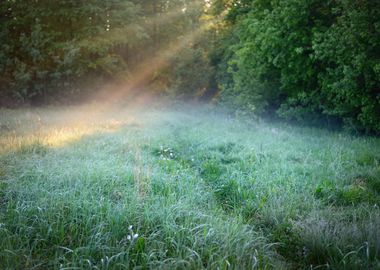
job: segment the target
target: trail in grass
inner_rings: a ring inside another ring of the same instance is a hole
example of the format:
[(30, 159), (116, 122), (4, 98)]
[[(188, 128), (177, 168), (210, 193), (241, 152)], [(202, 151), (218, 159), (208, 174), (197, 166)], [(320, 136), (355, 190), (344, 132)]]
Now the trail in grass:
[(136, 110), (118, 108), (112, 111), (102, 111), (97, 107), (86, 107), (1, 112), (0, 223), (0, 265), (4, 268), (56, 268), (111, 269), (149, 268), (176, 269), (276, 269), (326, 267), (349, 269), (372, 268), (379, 266), (380, 243), (379, 226), (380, 141), (374, 138), (354, 138), (347, 135), (320, 130), (236, 119), (208, 107), (187, 107), (180, 109), (147, 108)]

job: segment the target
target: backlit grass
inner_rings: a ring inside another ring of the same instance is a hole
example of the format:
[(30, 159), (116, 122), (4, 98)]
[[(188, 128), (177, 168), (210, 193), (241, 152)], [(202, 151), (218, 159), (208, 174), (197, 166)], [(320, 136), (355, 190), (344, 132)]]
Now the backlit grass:
[(97, 105), (84, 107), (11, 110), (0, 110), (0, 269), (275, 269), (375, 269), (380, 267), (380, 140), (375, 138), (357, 137), (316, 129), (304, 128), (235, 119), (206, 107), (130, 109), (126, 108), (103, 111)]

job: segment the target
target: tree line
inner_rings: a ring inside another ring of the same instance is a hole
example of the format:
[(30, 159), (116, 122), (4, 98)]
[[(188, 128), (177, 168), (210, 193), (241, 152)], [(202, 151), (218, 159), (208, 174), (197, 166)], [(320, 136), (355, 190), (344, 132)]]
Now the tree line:
[(69, 100), (93, 92), (98, 86), (111, 81), (120, 81), (133, 87), (184, 99), (199, 97), (213, 97), (221, 104), (241, 113), (256, 115), (268, 115), (302, 123), (336, 125), (361, 132), (380, 133), (380, 2), (369, 0), (193, 0), (92, 0), (88, 1), (66, 0), (45, 0), (25, 1), (7, 0), (0, 7), (0, 97), (4, 103), (47, 103), (53, 100)]

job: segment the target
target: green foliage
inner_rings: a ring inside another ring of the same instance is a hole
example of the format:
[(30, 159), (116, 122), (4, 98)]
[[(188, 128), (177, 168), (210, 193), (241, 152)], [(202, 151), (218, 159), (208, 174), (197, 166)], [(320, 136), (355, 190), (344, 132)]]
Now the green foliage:
[(26, 1), (6, 1), (0, 8), (2, 16), (0, 34), (3, 38), (0, 60), (1, 75), (3, 82), (0, 91), (7, 91), (14, 98), (22, 102), (37, 100), (44, 101), (61, 96), (70, 95), (87, 82), (86, 78), (96, 78), (101, 81), (109, 77), (114, 77), (126, 68), (125, 58), (119, 55), (118, 50), (130, 46), (132, 40), (136, 43), (141, 35), (136, 34), (139, 29), (126, 29), (125, 24), (131, 23), (138, 14), (138, 8), (129, 1), (122, 0), (109, 2), (92, 0), (85, 4), (75, 1), (40, 1), (30, 4)]
[(48, 103), (61, 98), (73, 99), (97, 90), (106, 83), (115, 82), (134, 89), (147, 89), (181, 99), (192, 99), (202, 97), (218, 97), (222, 104), (229, 106), (239, 114), (252, 116), (269, 115), (295, 122), (317, 125), (342, 126), (349, 131), (372, 133), (380, 133), (380, 66), (379, 62), (380, 46), (380, 5), (378, 1), (339, 0), (335, 1), (309, 0), (270, 1), (256, 0), (217, 0), (213, 1), (193, 0), (170, 1), (160, 0), (120, 0), (108, 1), (92, 0), (85, 3), (70, 0), (60, 1), (41, 0), (31, 4), (27, 1), (6, 1), (0, 7), (0, 103)]
[[(50, 1), (42, 0), (31, 5), (28, 1), (6, 1), (0, 8), (0, 37), (2, 41), (0, 48), (0, 95), (3, 105), (8, 105), (5, 98), (13, 101), (9, 103), (47, 103), (60, 98), (74, 99), (87, 91), (93, 92), (108, 82), (130, 84), (132, 88), (145, 87), (162, 93), (166, 90), (175, 97), (190, 98), (203, 94), (207, 88), (212, 71), (208, 58), (208, 51), (205, 43), (201, 45), (196, 33), (202, 26), (201, 18), (204, 13), (205, 2), (200, 0), (168, 1), (147, 0), (143, 1), (127, 0), (106, 1), (94, 0), (88, 1), (84, 4), (77, 1)], [(175, 48), (174, 55), (166, 56), (173, 53), (171, 48)], [(134, 77), (141, 77), (136, 82)], [(189, 41), (183, 43), (182, 39)]]
[(354, 1), (350, 0), (334, 1), (307, 0), (277, 1), (265, 1), (255, 0), (239, 2), (230, 7), (228, 21), (232, 24), (229, 30), (233, 32), (224, 43), (224, 49), (219, 56), (219, 78), (231, 77), (231, 80), (220, 80), (222, 100), (239, 110), (244, 109), (259, 114), (276, 112), (279, 116), (289, 120), (312, 123), (341, 120), (347, 127), (359, 131), (380, 132), (379, 60), (380, 39), (379, 30), (380, 6), (377, 1)]
[[(7, 1), (0, 6), (1, 21), (0, 37), (2, 41), (0, 49), (0, 96), (10, 98), (15, 102), (26, 103), (31, 102), (46, 103), (61, 97), (73, 98), (88, 89), (92, 91), (106, 82), (130, 81), (134, 79), (130, 72), (143, 66), (152, 65), (151, 59), (162, 54), (168, 44), (179, 43), (178, 34), (185, 35), (199, 27), (199, 19), (203, 12), (203, 1), (130, 1), (126, 0), (108, 1), (91, 0), (84, 4), (77, 1), (38, 1), (32, 5), (27, 1)], [(184, 50), (183, 57), (174, 59), (176, 68), (160, 77), (164, 84), (160, 84), (160, 88), (170, 88), (175, 89), (176, 94), (190, 97), (207, 87), (210, 69), (205, 49), (187, 44), (178, 47)], [(156, 70), (143, 77), (141, 84), (148, 84), (157, 81)], [(163, 19), (166, 13), (171, 17), (167, 22)], [(181, 11), (186, 6), (186, 12)], [(158, 69), (164, 68), (158, 64)], [(197, 43), (196, 39), (190, 42)], [(187, 72), (190, 67), (192, 72)]]
[(380, 51), (380, 4), (376, 1), (341, 1), (334, 11), (338, 15), (334, 24), (324, 32), (315, 33), (313, 43), (314, 57), (319, 60), (324, 67), (323, 72), (319, 73), (319, 81), (321, 89), (321, 93), (325, 99), (323, 108), (325, 113), (331, 115), (337, 115), (343, 118), (346, 122), (356, 128), (376, 131), (380, 132), (380, 97), (379, 93), (380, 85), (379, 61), (378, 54)]
[(170, 68), (174, 73), (171, 77), (172, 82), (170, 85), (169, 93), (174, 96), (185, 100), (194, 97), (198, 96), (202, 96), (209, 86), (209, 82), (213, 72), (208, 59), (207, 52), (202, 48), (187, 48), (182, 50), (180, 55), (173, 60), (173, 64)]

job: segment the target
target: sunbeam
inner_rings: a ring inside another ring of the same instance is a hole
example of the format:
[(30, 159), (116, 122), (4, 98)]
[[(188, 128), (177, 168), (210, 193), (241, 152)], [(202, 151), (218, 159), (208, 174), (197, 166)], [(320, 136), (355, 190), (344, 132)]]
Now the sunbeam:
[[(103, 100), (105, 105), (101, 108), (105, 110), (107, 106), (113, 106), (112, 104), (117, 101), (120, 101), (132, 94), (149, 78), (151, 78), (154, 73), (165, 68), (171, 64), (172, 59), (178, 55), (183, 49), (189, 46), (197, 40), (207, 30), (221, 19), (214, 19), (206, 22), (196, 29), (179, 37), (174, 41), (170, 42), (167, 46), (159, 50), (152, 59), (148, 59), (139, 64), (131, 73), (122, 85), (105, 89), (97, 93), (93, 98), (96, 100)], [(138, 93), (133, 102), (134, 106), (141, 105), (141, 103), (145, 103), (150, 98), (149, 93), (143, 92), (140, 96)]]

